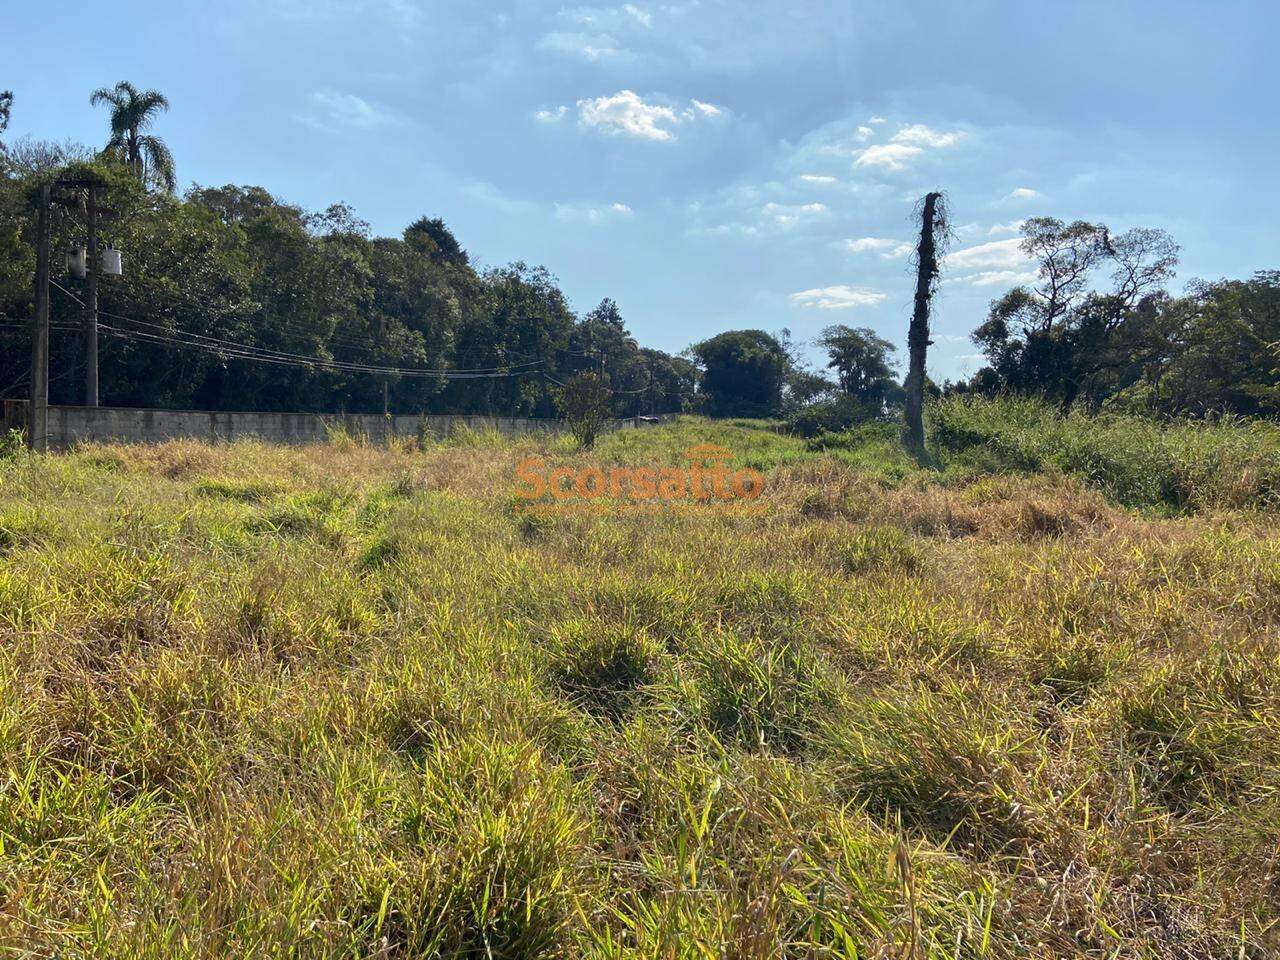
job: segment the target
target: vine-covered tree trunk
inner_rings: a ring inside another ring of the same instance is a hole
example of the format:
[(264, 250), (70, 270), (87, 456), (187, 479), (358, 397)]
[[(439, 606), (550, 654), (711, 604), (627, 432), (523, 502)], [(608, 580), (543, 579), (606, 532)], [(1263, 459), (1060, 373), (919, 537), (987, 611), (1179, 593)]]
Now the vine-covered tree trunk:
[(905, 400), (906, 443), (916, 458), (923, 458), (925, 450), (925, 437), (923, 419), (923, 397), (927, 348), (930, 344), (929, 335), (929, 317), (930, 303), (938, 270), (936, 251), (935, 228), (941, 196), (939, 192), (930, 192), (925, 196), (922, 206), (921, 232), (917, 252), (917, 281), (913, 312), (908, 335), (909, 368), (904, 384)]

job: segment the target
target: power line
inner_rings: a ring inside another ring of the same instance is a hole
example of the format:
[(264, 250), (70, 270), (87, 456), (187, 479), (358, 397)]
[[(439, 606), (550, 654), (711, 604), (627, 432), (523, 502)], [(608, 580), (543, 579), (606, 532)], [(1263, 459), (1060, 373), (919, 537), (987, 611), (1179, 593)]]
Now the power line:
[(320, 358), (299, 358), (242, 351), (232, 345), (207, 343), (102, 324), (101, 329), (111, 335), (122, 339), (158, 345), (182, 347), (210, 352), (232, 359), (274, 364), (284, 366), (309, 369), (318, 368), (345, 373), (374, 373), (395, 374), (409, 378), (418, 377), (438, 377), (450, 380), (508, 378), (538, 372), (532, 369), (497, 372), (437, 372), (385, 367), (355, 367)]
[[(142, 342), (170, 344), (205, 350), (236, 359), (253, 360), (297, 367), (320, 367), (343, 372), (391, 375), (407, 377), (454, 379), (494, 379), (531, 373), (544, 362), (539, 360), (493, 367), (467, 369), (395, 367), (317, 357), (253, 345), (164, 326), (103, 311), (102, 316), (159, 331), (155, 333), (100, 324), (102, 328), (117, 336)], [(77, 303), (78, 297), (55, 281), (50, 282)]]

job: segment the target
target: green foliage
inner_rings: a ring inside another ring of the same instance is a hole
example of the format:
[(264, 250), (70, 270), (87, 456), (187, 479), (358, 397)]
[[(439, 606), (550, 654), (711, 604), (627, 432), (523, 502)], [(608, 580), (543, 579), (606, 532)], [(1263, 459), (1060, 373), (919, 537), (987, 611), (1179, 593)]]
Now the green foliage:
[[(104, 279), (98, 290), (104, 325), (100, 364), (103, 403), (115, 405), (233, 410), (379, 412), (385, 388), (394, 411), (551, 417), (554, 413), (549, 384), (601, 366), (614, 387), (613, 416), (678, 412), (693, 398), (698, 372), (689, 361), (637, 346), (611, 300), (578, 319), (548, 269), (519, 262), (479, 273), (449, 227), (439, 218), (419, 217), (398, 237), (375, 237), (350, 207), (340, 202), (314, 213), (280, 201), (259, 186), (194, 186), (181, 198), (173, 197), (173, 157), (148, 128), (168, 105), (163, 95), (124, 83), (95, 92), (93, 100), (110, 108), (111, 140), (102, 155), (74, 144), (24, 143), (0, 163), (0, 315), (30, 317), (36, 202), (40, 185), (68, 175), (90, 175), (105, 183), (104, 203), (114, 214), (100, 223), (100, 242), (124, 251), (124, 277)], [(80, 292), (61, 272), (58, 251), (84, 242), (83, 216), (74, 212), (83, 197), (66, 195), (68, 215), (53, 218), (54, 278), (71, 293), (53, 289), (53, 357), (75, 357)], [(30, 356), (29, 331), (17, 325), (0, 330), (0, 382), (17, 396)], [(80, 402), (78, 379), (54, 374), (51, 401), (62, 404)], [(481, 377), (445, 377), (439, 371), (481, 371)], [(410, 375), (369, 371), (368, 367), (414, 370)]]
[(1147, 354), (1138, 378), (1106, 401), (1114, 409), (1148, 414), (1208, 416), (1225, 413), (1272, 418), (1280, 417), (1280, 271), (1263, 271), (1248, 279), (1193, 284), (1189, 297), (1153, 304), (1146, 329), (1146, 343), (1139, 349)]
[[(1178, 247), (1164, 231), (1137, 228), (1113, 237), (1103, 225), (1039, 217), (1024, 223), (1022, 249), (1038, 267), (1038, 282), (1011, 290), (993, 304), (988, 319), (972, 335), (991, 363), (960, 389), (990, 394), (1003, 391), (1039, 395), (1069, 408), (1080, 399), (1094, 412), (1101, 407), (1141, 414), (1205, 416), (1223, 414), (1276, 417), (1280, 406), (1280, 272), (1263, 270), (1250, 279), (1192, 283), (1188, 296), (1172, 297), (1161, 289), (1176, 267)], [(1109, 286), (1094, 287), (1094, 273), (1110, 266)]]
[(169, 102), (164, 95), (154, 90), (141, 91), (127, 81), (121, 81), (112, 88), (100, 88), (90, 96), (91, 105), (107, 104), (110, 109), (110, 136), (104, 151), (131, 169), (142, 183), (155, 183), (172, 194), (177, 184), (173, 157), (163, 140), (147, 132), (158, 113), (169, 110)]
[(953, 398), (939, 402), (933, 409), (934, 440), (944, 452), (965, 454), (980, 451), (993, 457), (996, 467), (1036, 471), (1053, 469), (1075, 474), (1127, 505), (1171, 510), (1204, 509), (1222, 506), (1273, 509), (1280, 504), (1280, 429), (1269, 423), (1230, 420), (1157, 422), (1143, 417), (1114, 415), (1092, 417), (1076, 411), (1066, 416), (1040, 401), (1014, 398), (987, 400)]
[(785, 379), (790, 366), (790, 360), (785, 350), (776, 338), (760, 330), (741, 330), (725, 332), (691, 347), (689, 351), (702, 369), (701, 389), (706, 398), (706, 412), (719, 416), (772, 416), (781, 409)]
[(559, 392), (558, 404), (562, 416), (568, 424), (569, 431), (584, 449), (591, 449), (595, 444), (596, 439), (606, 424), (610, 414), (610, 390), (604, 379), (596, 373), (587, 372), (578, 374), (571, 378)]
[(881, 404), (867, 402), (854, 395), (846, 394), (832, 400), (811, 404), (796, 411), (786, 418), (785, 423), (788, 431), (806, 438), (816, 438), (825, 433), (834, 433), (847, 430), (854, 425), (874, 421), (881, 413)]
[(869, 328), (852, 328), (845, 325), (834, 325), (825, 327), (817, 343), (827, 352), (829, 359), (828, 367), (836, 371), (841, 389), (845, 394), (870, 407), (877, 408), (900, 397), (901, 389), (893, 379), (896, 363), (891, 357), (896, 351), (895, 345), (877, 335)]
[(25, 434), (20, 430), (12, 428), (0, 434), (0, 462), (13, 460), (20, 454), (25, 444)]

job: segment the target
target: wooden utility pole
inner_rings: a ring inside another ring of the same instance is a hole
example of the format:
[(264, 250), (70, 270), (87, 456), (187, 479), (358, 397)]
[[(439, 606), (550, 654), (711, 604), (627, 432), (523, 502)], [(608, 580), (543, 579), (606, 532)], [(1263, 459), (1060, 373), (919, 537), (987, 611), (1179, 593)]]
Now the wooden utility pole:
[(98, 304), (97, 285), (99, 266), (97, 227), (98, 222), (97, 187), (91, 184), (88, 188), (86, 209), (87, 221), (87, 256), (86, 293), (83, 312), (84, 323), (85, 387), (84, 406), (96, 408), (99, 404), (98, 353)]
[(917, 252), (917, 280), (913, 313), (909, 328), (908, 339), (909, 369), (904, 385), (905, 394), (904, 409), (906, 425), (906, 444), (918, 460), (925, 455), (925, 436), (923, 420), (923, 398), (927, 349), (931, 342), (929, 338), (929, 323), (930, 303), (938, 270), (935, 228), (939, 215), (940, 193), (931, 191), (925, 196), (922, 206), (921, 232)]
[(36, 268), (34, 288), (35, 309), (32, 358), (30, 415), (28, 419), (28, 445), (35, 451), (42, 452), (47, 449), (48, 427), (49, 311), (50, 292), (49, 287), (50, 201), (51, 185), (46, 184), (41, 187), (36, 240)]

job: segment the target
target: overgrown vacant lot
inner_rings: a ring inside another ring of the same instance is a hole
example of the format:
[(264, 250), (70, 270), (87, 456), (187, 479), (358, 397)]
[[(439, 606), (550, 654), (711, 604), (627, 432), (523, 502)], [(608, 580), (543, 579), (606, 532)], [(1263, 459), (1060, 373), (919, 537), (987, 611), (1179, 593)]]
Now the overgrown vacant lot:
[[(1280, 550), (1275, 433), (1231, 425), (1137, 435), (1124, 426), (1001, 420), (998, 407), (951, 405), (936, 416), (942, 469), (917, 470), (878, 429), (804, 443), (749, 425), (696, 422), (606, 437), (595, 452), (471, 435), (415, 451), (350, 444), (294, 449), (253, 444), (94, 448), (0, 465), (0, 946), (21, 954), (83, 956), (1108, 957), (1270, 957), (1280, 952), (1277, 864), (1280, 842)], [(515, 508), (515, 463), (534, 454), (567, 464), (678, 464), (685, 446), (714, 440), (768, 473), (766, 493), (751, 505), (528, 516)]]

